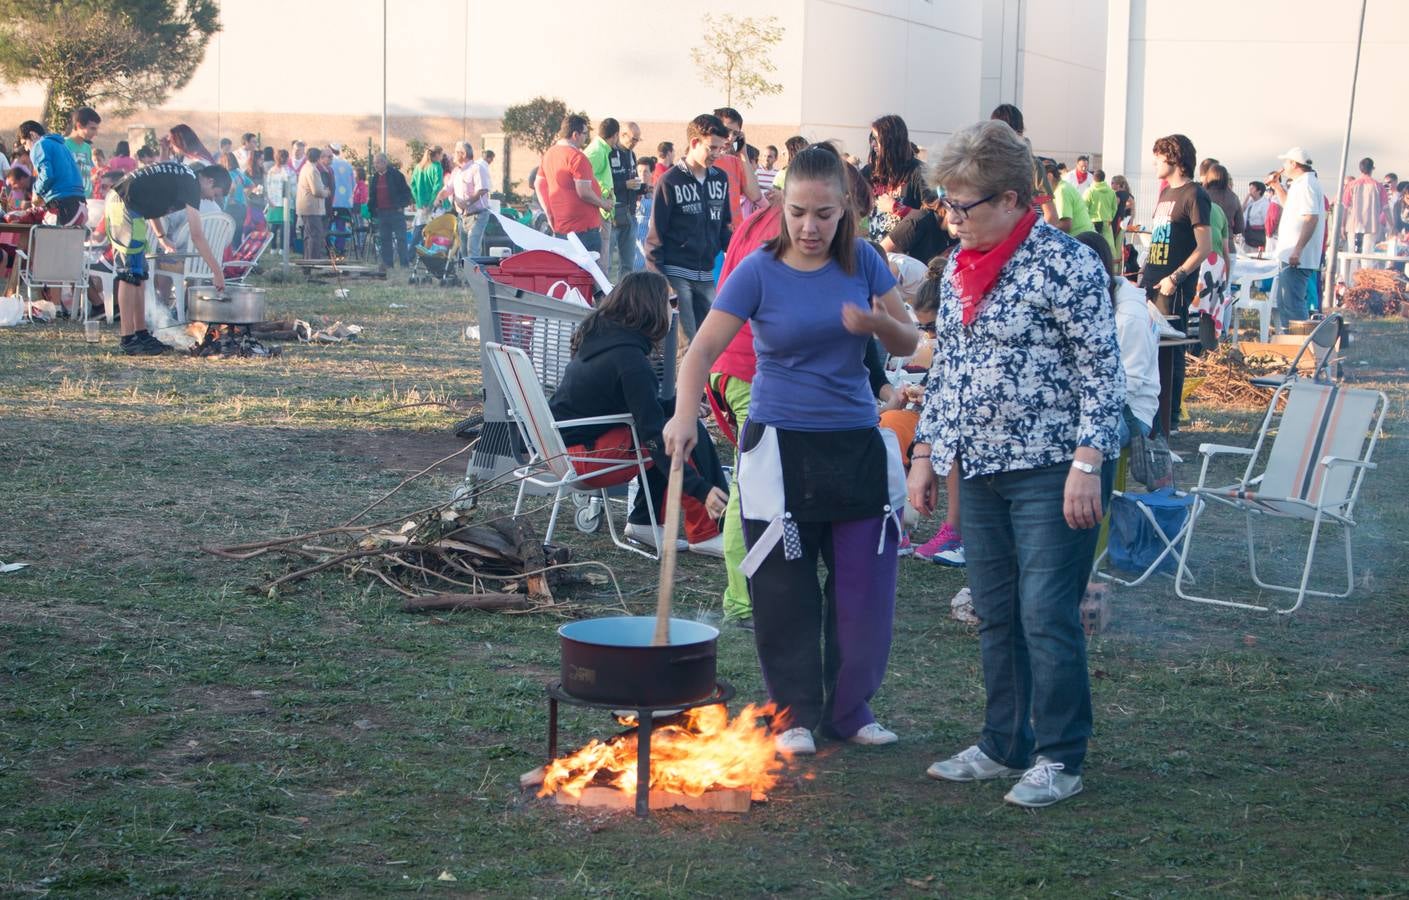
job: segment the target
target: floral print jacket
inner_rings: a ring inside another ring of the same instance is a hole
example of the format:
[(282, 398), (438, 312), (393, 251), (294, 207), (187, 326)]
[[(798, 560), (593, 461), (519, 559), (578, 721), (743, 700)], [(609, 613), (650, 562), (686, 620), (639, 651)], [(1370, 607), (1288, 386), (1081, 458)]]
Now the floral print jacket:
[(958, 253), (952, 255), (944, 272), (937, 326), (937, 345), (915, 441), (930, 444), (935, 471), (946, 475), (957, 456), (966, 477), (1037, 468), (1071, 461), (1078, 446), (1092, 446), (1108, 458), (1119, 455), (1118, 425), (1126, 392), (1107, 277), (1095, 253), (1040, 219), (1006, 264), (972, 325), (962, 325), (960, 300), (952, 281)]

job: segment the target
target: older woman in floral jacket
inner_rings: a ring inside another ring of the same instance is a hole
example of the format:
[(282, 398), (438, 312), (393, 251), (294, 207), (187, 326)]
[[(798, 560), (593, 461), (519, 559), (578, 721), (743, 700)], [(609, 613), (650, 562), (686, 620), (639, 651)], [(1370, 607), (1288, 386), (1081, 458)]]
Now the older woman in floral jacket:
[(1079, 603), (1089, 574), (1102, 511), (1101, 472), (1105, 459), (1117, 457), (1124, 384), (1106, 273), (1092, 251), (1039, 219), (1033, 211), (1030, 148), (1008, 125), (992, 120), (961, 131), (948, 143), (933, 171), (961, 244), (943, 274), (935, 355), (909, 476), (910, 503), (925, 514), (935, 507), (938, 475), (961, 466), (960, 507), (971, 593), (980, 624), (980, 645), (986, 692), (985, 723), (978, 744), (930, 767), (929, 776), (953, 782), (1022, 776), (1004, 799), (1027, 808), (1051, 805), (1079, 792), (1092, 711)]

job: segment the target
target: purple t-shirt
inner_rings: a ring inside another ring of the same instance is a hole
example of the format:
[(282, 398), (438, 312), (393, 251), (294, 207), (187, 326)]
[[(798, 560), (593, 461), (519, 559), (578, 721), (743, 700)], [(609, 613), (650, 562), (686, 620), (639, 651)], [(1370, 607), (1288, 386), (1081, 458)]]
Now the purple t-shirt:
[(897, 284), (886, 263), (865, 240), (856, 239), (857, 266), (848, 277), (833, 260), (812, 273), (795, 270), (762, 248), (747, 256), (730, 275), (713, 304), (714, 308), (751, 322), (758, 365), (751, 389), (749, 419), (780, 428), (803, 431), (830, 431), (873, 427), (879, 420), (864, 361), (868, 337), (851, 334), (842, 324), (842, 309), (847, 303), (868, 309), (872, 297), (884, 294)]

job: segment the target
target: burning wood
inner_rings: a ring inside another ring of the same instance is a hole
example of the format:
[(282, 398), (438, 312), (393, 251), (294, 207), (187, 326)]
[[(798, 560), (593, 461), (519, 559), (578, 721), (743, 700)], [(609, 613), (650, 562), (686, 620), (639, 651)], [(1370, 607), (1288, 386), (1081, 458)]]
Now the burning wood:
[(200, 358), (211, 357), (234, 358), (270, 357), (281, 355), (282, 350), (277, 347), (268, 347), (252, 337), (249, 326), (211, 324), (200, 341), (188, 350), (192, 356)]
[[(650, 748), (650, 805), (655, 808), (674, 805), (728, 812), (745, 812), (751, 799), (766, 800), (767, 793), (777, 782), (786, 761), (777, 758), (773, 736), (759, 720), (774, 713), (771, 704), (761, 707), (749, 704), (732, 720), (723, 704), (689, 709), (669, 720), (655, 721)], [(539, 797), (554, 796), (560, 804), (629, 808), (637, 791), (637, 733), (635, 729), (604, 741), (593, 740), (573, 754), (553, 761), (543, 768)], [(523, 786), (535, 785), (537, 772), (524, 775)], [(622, 724), (635, 724), (629, 716)]]

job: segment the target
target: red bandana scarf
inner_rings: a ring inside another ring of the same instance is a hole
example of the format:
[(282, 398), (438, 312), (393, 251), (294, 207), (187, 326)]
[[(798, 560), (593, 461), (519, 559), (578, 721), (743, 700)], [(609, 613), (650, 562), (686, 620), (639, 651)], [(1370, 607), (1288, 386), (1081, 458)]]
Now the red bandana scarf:
[(1037, 220), (1036, 212), (1030, 209), (1005, 239), (988, 251), (961, 249), (957, 252), (954, 285), (961, 298), (963, 325), (972, 325), (982, 306), (985, 296), (994, 286), (1003, 267), (1030, 232)]

